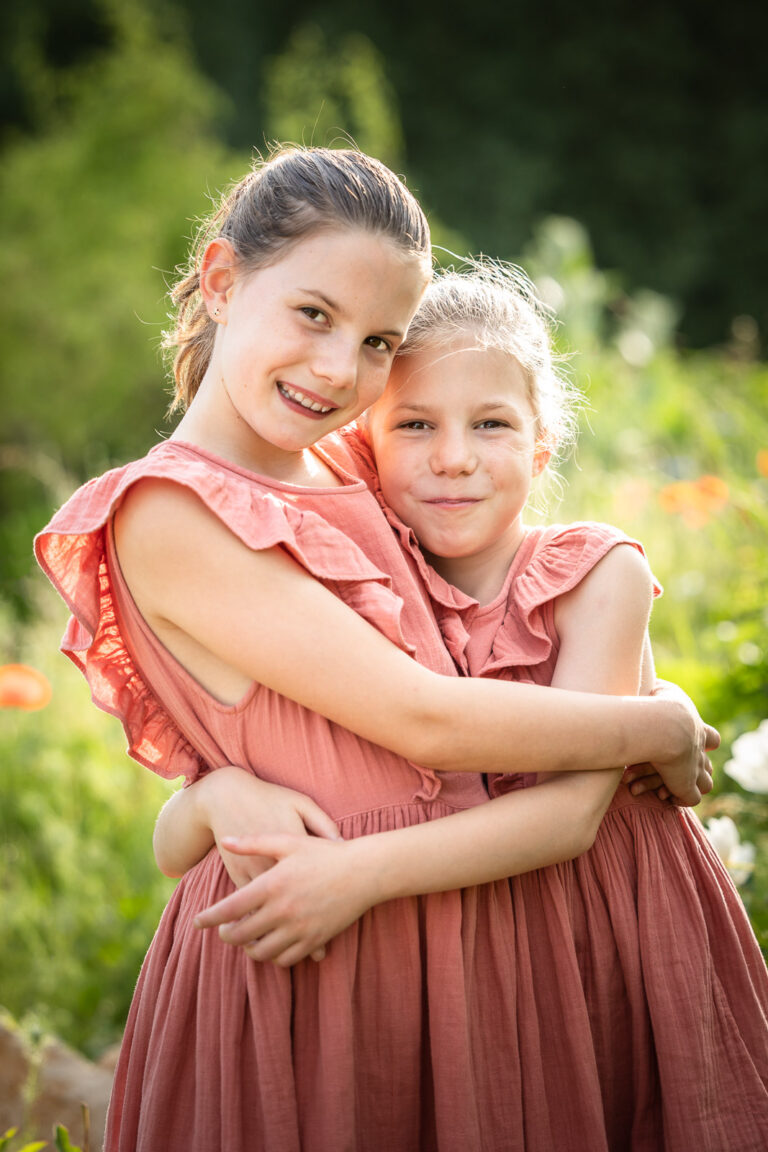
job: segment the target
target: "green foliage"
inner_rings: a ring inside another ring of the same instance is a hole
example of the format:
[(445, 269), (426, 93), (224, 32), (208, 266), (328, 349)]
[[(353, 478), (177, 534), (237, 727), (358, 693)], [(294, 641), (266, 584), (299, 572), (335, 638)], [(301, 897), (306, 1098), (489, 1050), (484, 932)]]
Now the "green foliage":
[(347, 146), (349, 141), (362, 150), (376, 156), (395, 169), (402, 158), (403, 142), (393, 91), (387, 79), (383, 59), (371, 41), (361, 34), (347, 33), (330, 46), (320, 26), (308, 22), (293, 31), (283, 52), (269, 61), (265, 70), (266, 121), (269, 133), (279, 140), (318, 146)]
[(152, 442), (163, 418), (162, 372), (156, 350), (164, 315), (164, 277), (184, 255), (183, 222), (205, 210), (205, 185), (218, 186), (232, 175), (232, 160), (212, 139), (213, 119), (220, 109), (220, 98), (199, 78), (180, 43), (160, 40), (144, 5), (132, 0), (123, 5), (109, 3), (105, 9), (114, 26), (115, 47), (74, 71), (41, 75), (38, 83), (55, 89), (36, 135), (16, 139), (5, 149), (0, 191), (0, 217), (3, 221), (0, 272), (11, 290), (0, 320), (0, 336), (5, 364), (3, 440), (52, 447), (65, 465), (81, 473), (97, 469), (116, 455), (142, 451)]
[(670, 345), (675, 316), (666, 301), (650, 293), (624, 297), (617, 284), (595, 268), (584, 231), (573, 222), (557, 219), (546, 223), (524, 261), (559, 312), (561, 347), (579, 349), (570, 357), (569, 372), (586, 392), (587, 405), (579, 448), (563, 470), (565, 492), (558, 507), (549, 507), (549, 517), (557, 520), (596, 519), (616, 524), (643, 542), (664, 594), (654, 607), (651, 630), (659, 674), (680, 684), (695, 700), (703, 716), (722, 731), (723, 746), (715, 756), (716, 788), (698, 809), (702, 818), (727, 814), (736, 820), (743, 839), (754, 841), (758, 851), (755, 874), (741, 891), (764, 947), (768, 949), (768, 807), (763, 796), (747, 793), (721, 771), (734, 738), (766, 718), (768, 694), (768, 648), (764, 639), (768, 622), (768, 571), (765, 564), (768, 529), (768, 366), (747, 360), (738, 344), (719, 353), (681, 355)]
[(165, 278), (186, 255), (185, 222), (207, 211), (206, 194), (246, 168), (246, 159), (233, 160), (213, 139), (213, 121), (221, 106), (220, 98), (196, 73), (180, 41), (160, 38), (144, 5), (135, 0), (119, 5), (103, 0), (104, 15), (111, 22), (113, 46), (76, 70), (48, 74), (40, 62), (31, 71), (40, 94), (41, 120), (35, 135), (17, 138), (5, 148), (0, 183), (0, 274), (9, 290), (0, 319), (0, 343), (4, 359), (3, 416), (0, 438), (0, 592), (24, 617), (30, 539), (67, 492), (61, 473), (80, 479), (148, 449), (162, 427), (167, 400), (158, 348), (165, 311)]
[[(13, 1128), (6, 1131), (4, 1135), (0, 1137), (0, 1152), (39, 1152), (50, 1145), (46, 1141), (37, 1141), (14, 1147), (14, 1139), (17, 1135), (17, 1129)], [(55, 1147), (58, 1152), (82, 1152), (80, 1147), (71, 1143), (67, 1129), (61, 1125), (57, 1125), (55, 1132)]]
[(0, 986), (5, 1007), (32, 1028), (55, 1033), (93, 1057), (119, 1037), (142, 958), (173, 884), (157, 872), (150, 846), (155, 815), (169, 793), (169, 786), (127, 758), (120, 725), (93, 707), (83, 678), (56, 652), (54, 638), (63, 628), (63, 613), (26, 630), (19, 658), (45, 672), (54, 687), (53, 701), (42, 714), (0, 710), (0, 919), (3, 924), (3, 946), (0, 950)]
[(59, 1152), (81, 1152), (80, 1148), (71, 1143), (67, 1129), (61, 1125), (57, 1125), (55, 1133), (56, 1139), (56, 1147)]
[[(6, 1131), (4, 1135), (0, 1136), (0, 1152), (38, 1152), (47, 1146), (47, 1141), (38, 1141), (30, 1143), (26, 1143), (22, 1146), (13, 1147), (14, 1139), (17, 1135), (17, 1129), (11, 1128)], [(79, 1150), (73, 1148), (69, 1145), (72, 1152), (79, 1152)], [(67, 1152), (67, 1148), (63, 1147), (61, 1152)]]

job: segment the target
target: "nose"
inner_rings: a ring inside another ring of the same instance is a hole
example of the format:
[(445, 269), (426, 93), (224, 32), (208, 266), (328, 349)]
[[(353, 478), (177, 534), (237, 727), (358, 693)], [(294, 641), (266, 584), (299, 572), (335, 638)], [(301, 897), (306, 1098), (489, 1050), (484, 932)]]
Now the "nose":
[(357, 383), (360, 350), (358, 342), (344, 337), (341, 333), (327, 336), (314, 360), (313, 369), (314, 375), (329, 382), (334, 389), (347, 390), (353, 389)]
[(432, 439), (430, 465), (434, 474), (455, 477), (462, 475), (471, 475), (477, 467), (477, 457), (470, 440), (463, 429), (442, 430)]

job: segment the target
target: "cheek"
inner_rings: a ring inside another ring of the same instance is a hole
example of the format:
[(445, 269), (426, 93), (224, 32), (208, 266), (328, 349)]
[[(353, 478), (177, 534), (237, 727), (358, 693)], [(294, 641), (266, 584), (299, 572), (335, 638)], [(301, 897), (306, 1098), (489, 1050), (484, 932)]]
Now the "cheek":
[(402, 458), (397, 452), (393, 451), (386, 440), (378, 439), (378, 449), (374, 448), (378, 474), (385, 499), (393, 506), (407, 493), (409, 486), (409, 470)]

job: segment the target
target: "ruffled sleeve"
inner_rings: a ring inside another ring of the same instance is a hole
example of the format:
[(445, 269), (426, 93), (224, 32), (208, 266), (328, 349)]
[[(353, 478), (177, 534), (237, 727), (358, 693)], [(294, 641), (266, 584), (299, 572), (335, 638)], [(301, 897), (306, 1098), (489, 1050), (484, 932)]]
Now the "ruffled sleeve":
[(35, 539), (35, 557), (72, 612), (60, 648), (86, 676), (95, 704), (121, 720), (127, 737), (129, 755), (160, 775), (169, 778), (184, 775), (189, 783), (207, 770), (205, 749), (193, 746), (173, 718), (172, 709), (152, 691), (131, 653), (116, 600), (108, 537), (110, 521), (127, 490), (141, 478), (161, 478), (189, 487), (245, 545), (255, 550), (281, 546), (303, 567), (410, 656), (415, 651), (403, 635), (401, 624), (402, 600), (392, 590), (390, 576), (378, 569), (350, 539), (315, 513), (298, 508), (260, 487), (248, 473), (215, 464), (192, 447), (170, 440), (152, 450), (147, 457), (94, 479), (76, 492)]
[[(533, 531), (521, 547), (521, 551), (531, 550), (522, 566), (514, 566), (501, 625), (495, 632), (490, 657), (476, 674), (495, 677), (505, 670), (531, 668), (549, 660), (557, 640), (553, 620), (553, 606), (556, 599), (575, 588), (610, 550), (620, 544), (629, 544), (645, 556), (643, 545), (611, 525), (593, 522), (579, 522), (566, 526), (555, 526)], [(662, 594), (661, 585), (654, 579), (654, 596)]]
[[(557, 636), (554, 624), (554, 604), (556, 599), (576, 587), (611, 549), (620, 544), (630, 544), (644, 555), (643, 547), (618, 529), (602, 523), (580, 522), (566, 526), (554, 526), (531, 530), (521, 546), (510, 573), (500, 614), (485, 620), (481, 609), (476, 623), (479, 629), (494, 624), (490, 652), (478, 668), (473, 661), (473, 672), (478, 675), (544, 684), (550, 683), (556, 657)], [(534, 785), (538, 778), (536, 773), (491, 774), (487, 779), (488, 793), (493, 797)], [(654, 580), (654, 595), (662, 594), (660, 585)]]

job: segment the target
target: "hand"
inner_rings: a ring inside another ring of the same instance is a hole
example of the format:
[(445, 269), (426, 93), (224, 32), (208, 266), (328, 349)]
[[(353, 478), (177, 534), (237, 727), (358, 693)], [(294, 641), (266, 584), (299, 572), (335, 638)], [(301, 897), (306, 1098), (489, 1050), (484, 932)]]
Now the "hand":
[(194, 917), (196, 928), (208, 928), (218, 925), (221, 938), (228, 943), (243, 947), (247, 955), (258, 961), (272, 961), (282, 967), (291, 966), (307, 956), (322, 958), (325, 943), (352, 923), (377, 901), (371, 881), (357, 859), (355, 841), (331, 840), (291, 835), (271, 835), (259, 837), (226, 838), (223, 845), (231, 853), (278, 861), (251, 882)]
[(275, 862), (261, 855), (250, 856), (242, 852), (231, 852), (225, 845), (226, 838), (244, 836), (257, 837), (262, 834), (285, 833), (297, 836), (311, 835), (332, 840), (339, 839), (338, 828), (326, 813), (310, 798), (294, 790), (268, 783), (245, 771), (233, 767), (218, 769), (205, 778), (205, 794), (202, 800), (206, 821), (212, 832), (226, 870), (236, 887), (242, 887), (269, 868)]
[[(628, 766), (621, 781), (628, 785), (633, 795), (640, 795), (649, 791), (655, 791), (660, 800), (672, 799), (672, 794), (654, 765), (646, 764)], [(680, 687), (672, 682), (657, 679), (651, 694), (655, 697), (663, 699), (676, 700), (684, 705), (692, 715), (696, 716), (704, 731), (704, 747), (706, 752), (711, 752), (720, 746), (720, 736), (716, 729), (702, 721), (692, 700)], [(697, 779), (700, 783), (699, 790), (702, 795), (708, 793), (713, 787), (711, 762), (706, 757), (703, 766), (705, 775), (697, 775)]]
[(676, 748), (670, 748), (670, 755), (647, 765), (635, 765), (626, 770), (624, 778), (634, 795), (655, 789), (662, 800), (671, 797), (673, 802), (681, 806), (696, 806), (703, 795), (711, 791), (713, 786), (712, 766), (707, 753), (720, 745), (720, 736), (717, 730), (702, 721), (689, 698), (673, 684), (674, 693), (664, 693), (677, 707), (681, 723), (681, 739)]

